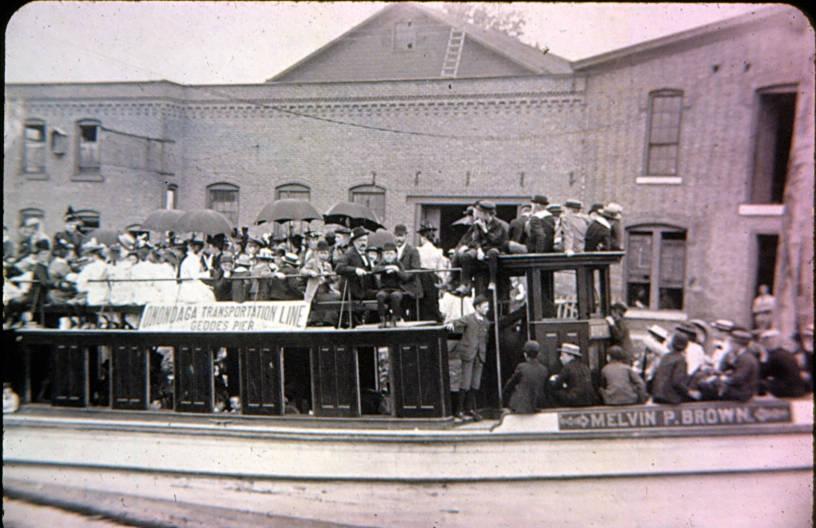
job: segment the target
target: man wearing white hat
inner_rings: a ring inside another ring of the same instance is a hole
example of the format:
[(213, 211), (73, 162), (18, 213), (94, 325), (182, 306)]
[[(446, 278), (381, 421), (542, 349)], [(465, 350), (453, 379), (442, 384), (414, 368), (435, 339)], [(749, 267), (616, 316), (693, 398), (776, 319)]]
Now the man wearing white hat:
[(599, 399), (592, 384), (591, 373), (589, 369), (581, 360), (582, 354), (579, 346), (571, 343), (563, 343), (558, 350), (560, 354), (560, 360), (563, 366), (560, 373), (550, 378), (552, 397), (557, 404), (567, 406), (590, 406), (598, 403)]

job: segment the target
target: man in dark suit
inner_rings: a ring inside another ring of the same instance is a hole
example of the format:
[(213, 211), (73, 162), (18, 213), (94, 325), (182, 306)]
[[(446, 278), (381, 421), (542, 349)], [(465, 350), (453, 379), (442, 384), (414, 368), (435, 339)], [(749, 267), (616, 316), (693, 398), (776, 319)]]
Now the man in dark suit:
[(449, 331), (455, 331), (462, 332), (462, 337), (457, 346), (462, 364), (462, 370), (460, 378), (460, 386), (458, 398), (458, 417), (463, 419), (465, 413), (470, 415), (476, 422), (482, 418), (476, 410), (476, 392), (479, 390), (483, 368), (486, 361), (488, 334), (490, 323), (486, 316), (489, 309), (489, 301), (484, 295), (478, 295), (473, 302), (474, 312), (450, 322), (446, 325)]
[[(398, 260), (401, 265), (403, 270), (417, 270), (421, 269), (422, 265), (420, 254), (416, 247), (407, 242), (407, 227), (402, 224), (397, 224), (394, 229), (395, 244), (397, 248)], [(408, 309), (412, 314), (416, 309), (416, 300), (422, 299), (423, 295), (420, 273), (412, 273), (407, 281), (402, 286), (406, 293), (411, 297)]]
[(525, 414), (535, 413), (538, 409), (546, 406), (547, 385), (549, 374), (547, 368), (538, 361), (540, 346), (536, 341), (527, 341), (524, 345), (523, 349), (525, 361), (518, 364), (512, 376), (506, 384), (503, 390), (505, 399), (512, 393), (509, 399), (509, 407), (514, 413)]
[(606, 209), (602, 209), (597, 213), (592, 213), (593, 222), (587, 228), (585, 240), (585, 251), (589, 252), (598, 251), (609, 251), (613, 249), (611, 225), (610, 221), (614, 219), (614, 214)]
[[(495, 282), (498, 269), (498, 257), (505, 247), (508, 239), (508, 224), (495, 216), (496, 206), (490, 201), (479, 201), (476, 206), (474, 223), (470, 227), (463, 240), (470, 240), (469, 245), (460, 247), (457, 251), (459, 263), (462, 269), (462, 284), (457, 292), (464, 295), (470, 292), (475, 271), (483, 271), (485, 261), (489, 276), (489, 282), (488, 289), (495, 289)], [(479, 289), (484, 290), (481, 286), (482, 281), (479, 281)], [(478, 295), (483, 291), (477, 291)]]
[(509, 238), (507, 252), (509, 253), (526, 252), (522, 246), (526, 246), (527, 240), (527, 234), (526, 229), (531, 213), (532, 207), (529, 203), (519, 207), (519, 216), (509, 223), (508, 238)]
[(611, 305), (610, 309), (611, 315), (606, 318), (610, 331), (611, 343), (609, 344), (620, 346), (625, 354), (624, 363), (631, 365), (634, 355), (634, 350), (628, 325), (625, 319), (625, 314), (629, 307), (623, 302), (617, 301)]
[(527, 237), (527, 248), (529, 253), (549, 253), (554, 251), (555, 229), (555, 219), (547, 209), (549, 202), (548, 197), (541, 195), (534, 195), (531, 201), (532, 205), (532, 212), (526, 227)]
[(723, 374), (723, 381), (724, 385), (720, 399), (745, 402), (751, 399), (758, 391), (759, 379), (759, 363), (750, 346), (752, 334), (746, 330), (734, 330), (730, 336), (737, 349)]
[[(65, 229), (55, 234), (53, 243), (54, 247), (61, 246), (65, 247), (73, 251), (74, 255), (78, 257), (79, 249), (82, 245), (84, 237), (79, 230), (82, 220), (74, 212), (71, 206), (69, 206), (64, 216)], [(69, 260), (73, 257), (69, 256)]]
[(684, 355), (689, 342), (687, 334), (677, 333), (672, 338), (669, 353), (661, 357), (652, 384), (652, 395), (654, 403), (662, 403), (675, 404), (700, 399), (701, 395), (698, 391), (689, 389), (689, 383), (690, 379), (687, 372), (687, 366)]
[(580, 360), (582, 354), (579, 346), (569, 343), (563, 343), (559, 349), (561, 362), (563, 366), (561, 372), (551, 378), (551, 394), (556, 404), (567, 406), (588, 406), (597, 404), (599, 399), (592, 384), (590, 368)]
[(341, 291), (345, 291), (345, 287), (349, 289), (352, 299), (360, 300), (365, 299), (374, 299), (377, 291), (373, 278), (370, 274), (372, 267), (365, 253), (368, 243), (367, 231), (361, 227), (355, 227), (351, 233), (351, 245), (339, 259), (335, 268), (336, 273), (344, 279), (340, 287)]

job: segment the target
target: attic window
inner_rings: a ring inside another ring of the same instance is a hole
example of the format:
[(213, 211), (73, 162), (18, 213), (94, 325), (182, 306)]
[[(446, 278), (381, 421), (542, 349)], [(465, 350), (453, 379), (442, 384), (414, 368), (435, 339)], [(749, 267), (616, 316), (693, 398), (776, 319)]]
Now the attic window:
[(396, 22), (394, 32), (394, 49), (397, 51), (412, 51), (416, 46), (416, 31), (411, 20)]

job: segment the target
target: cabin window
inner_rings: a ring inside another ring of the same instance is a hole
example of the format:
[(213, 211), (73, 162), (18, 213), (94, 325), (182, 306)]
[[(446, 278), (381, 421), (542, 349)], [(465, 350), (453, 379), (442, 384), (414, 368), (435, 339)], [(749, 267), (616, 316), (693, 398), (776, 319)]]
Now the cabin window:
[(782, 204), (783, 200), (792, 140), (797, 96), (794, 85), (760, 90), (757, 95), (758, 111), (754, 154), (753, 173), (750, 199), (753, 204)]
[(78, 131), (79, 141), (78, 146), (79, 150), (78, 161), (78, 168), (80, 173), (90, 173), (99, 172), (100, 168), (100, 138), (101, 126), (98, 121), (90, 121), (86, 120), (78, 123)]
[(686, 251), (686, 230), (670, 226), (633, 226), (627, 229), (628, 240), (626, 262), (627, 286), (627, 304), (634, 308), (660, 310), (683, 310), (684, 294)]
[(207, 208), (212, 209), (221, 213), (231, 222), (233, 226), (237, 226), (239, 217), (239, 187), (235, 185), (227, 183), (217, 183), (207, 187)]
[(23, 172), (30, 174), (41, 174), (45, 172), (46, 125), (43, 121), (37, 120), (29, 120), (24, 126), (24, 143)]
[(648, 141), (646, 159), (646, 174), (657, 176), (675, 176), (678, 172), (678, 161), (681, 119), (683, 104), (683, 92), (676, 90), (660, 90), (650, 94), (649, 104)]
[(394, 49), (397, 51), (410, 51), (416, 48), (416, 30), (411, 20), (397, 22), (395, 25), (394, 34)]
[(380, 223), (384, 223), (385, 219), (385, 196), (386, 192), (385, 188), (375, 185), (359, 185), (350, 189), (349, 194), (350, 201), (362, 204), (369, 208), (376, 216)]

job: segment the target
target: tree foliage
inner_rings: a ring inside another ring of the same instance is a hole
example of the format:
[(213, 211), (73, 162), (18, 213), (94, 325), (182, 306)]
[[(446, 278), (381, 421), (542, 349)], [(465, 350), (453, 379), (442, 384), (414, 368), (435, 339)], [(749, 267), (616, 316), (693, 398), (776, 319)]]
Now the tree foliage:
[(523, 35), (526, 21), (522, 13), (505, 5), (474, 3), (445, 3), (442, 8), (447, 14), (459, 20), (487, 29), (499, 31), (514, 38), (518, 38)]

